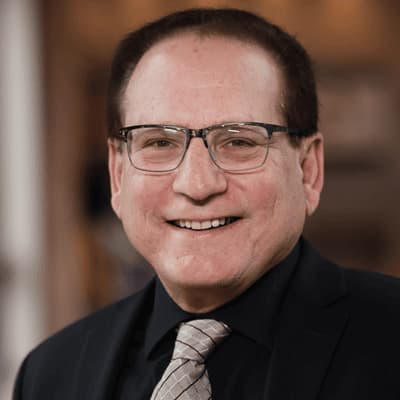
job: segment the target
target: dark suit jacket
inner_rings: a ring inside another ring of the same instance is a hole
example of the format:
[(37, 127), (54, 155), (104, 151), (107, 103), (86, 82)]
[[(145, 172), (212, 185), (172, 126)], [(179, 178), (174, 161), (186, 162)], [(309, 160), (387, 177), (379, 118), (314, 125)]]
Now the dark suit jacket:
[[(304, 243), (299, 265), (292, 279), (281, 310), (264, 398), (270, 400), (294, 400), (335, 399), (339, 400), (400, 399), (400, 280), (378, 274), (340, 268), (320, 257), (310, 246)], [(150, 284), (145, 290), (84, 319), (65, 329), (42, 344), (28, 356), (22, 366), (16, 383), (14, 400), (99, 400), (112, 399), (114, 387), (129, 338), (143, 333), (143, 323), (151, 309), (154, 284)]]

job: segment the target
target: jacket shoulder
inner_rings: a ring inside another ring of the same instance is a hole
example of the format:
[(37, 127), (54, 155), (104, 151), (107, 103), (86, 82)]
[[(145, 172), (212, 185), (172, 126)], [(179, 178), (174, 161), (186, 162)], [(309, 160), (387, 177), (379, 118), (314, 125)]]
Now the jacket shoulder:
[(71, 346), (75, 340), (79, 343), (84, 335), (105, 327), (110, 327), (122, 319), (129, 317), (136, 317), (142, 307), (146, 305), (146, 299), (152, 289), (152, 284), (141, 291), (119, 301), (106, 306), (68, 325), (52, 335), (36, 347), (32, 352), (40, 351), (48, 347), (68, 345)]
[(386, 275), (381, 273), (347, 268), (343, 268), (343, 272), (348, 288), (348, 292), (349, 298), (353, 304), (368, 313), (376, 311), (385, 315), (392, 312), (396, 315), (398, 320), (400, 320), (400, 279), (395, 277)]
[(22, 365), (16, 381), (13, 399), (36, 399), (43, 398), (43, 393), (46, 393), (47, 398), (74, 398), (72, 394), (74, 377), (79, 369), (82, 359), (88, 348), (93, 349), (93, 343), (96, 343), (96, 351), (91, 357), (93, 362), (99, 355), (117, 352), (121, 341), (132, 335), (140, 337), (144, 329), (147, 319), (151, 312), (154, 286), (153, 281), (143, 290), (127, 298), (105, 307), (67, 326), (44, 341), (29, 353)]
[[(298, 278), (304, 296), (310, 297), (313, 295), (318, 299), (323, 299), (322, 302), (328, 304), (331, 302), (335, 302), (339, 299), (344, 298), (357, 305), (365, 307), (400, 307), (400, 279), (395, 277), (376, 272), (340, 266), (335, 263), (324, 258), (305, 240), (303, 245)], [(398, 308), (396, 312), (400, 315)]]

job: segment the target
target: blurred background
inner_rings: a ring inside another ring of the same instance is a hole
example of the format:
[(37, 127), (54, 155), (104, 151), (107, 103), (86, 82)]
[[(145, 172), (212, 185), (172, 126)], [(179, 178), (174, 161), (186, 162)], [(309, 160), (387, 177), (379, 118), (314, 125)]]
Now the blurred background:
[(321, 126), (326, 142), (326, 184), (319, 211), (307, 222), (306, 235), (321, 252), (341, 264), (400, 276), (400, 48), (400, 2), (393, 0), (233, 0), (229, 1), (171, 0), (36, 0), (0, 0), (0, 322), (0, 400), (9, 399), (15, 373), (24, 355), (42, 339), (72, 321), (143, 286), (152, 274), (146, 264), (127, 242), (119, 224), (111, 213), (106, 165), (105, 93), (109, 64), (116, 44), (123, 34), (150, 20), (172, 11), (194, 6), (223, 6), (238, 7), (257, 12), (295, 34), (308, 50), (315, 62), (321, 106)]

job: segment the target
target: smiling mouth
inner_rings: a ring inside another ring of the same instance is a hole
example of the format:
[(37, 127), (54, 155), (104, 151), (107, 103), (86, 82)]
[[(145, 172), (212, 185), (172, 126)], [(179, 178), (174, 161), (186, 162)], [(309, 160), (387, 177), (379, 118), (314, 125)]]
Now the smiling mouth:
[(173, 225), (184, 229), (199, 230), (207, 230), (219, 228), (233, 223), (240, 219), (237, 217), (220, 217), (222, 218), (217, 218), (209, 220), (200, 221), (192, 220), (178, 220), (168, 221)]

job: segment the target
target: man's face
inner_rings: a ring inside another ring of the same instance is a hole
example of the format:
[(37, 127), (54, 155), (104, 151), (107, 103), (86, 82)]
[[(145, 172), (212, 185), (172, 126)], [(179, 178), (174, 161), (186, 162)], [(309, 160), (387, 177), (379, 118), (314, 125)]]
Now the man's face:
[[(273, 135), (266, 163), (260, 168), (244, 173), (230, 173), (221, 170), (213, 163), (201, 139), (193, 139), (181, 165), (173, 172), (158, 174), (140, 171), (131, 166), (125, 149), (120, 153), (110, 142), (110, 167), (112, 186), (112, 205), (123, 224), (130, 241), (152, 265), (169, 293), (181, 307), (191, 311), (206, 311), (214, 306), (202, 304), (221, 294), (222, 299), (215, 300), (215, 306), (237, 296), (289, 253), (301, 234), (306, 213), (315, 209), (322, 184), (320, 136), (305, 140), (297, 149), (291, 146), (285, 133)], [(128, 82), (122, 104), (124, 125), (145, 124), (171, 124), (195, 128), (200, 128), (224, 122), (255, 121), (286, 125), (280, 113), (283, 101), (281, 76), (278, 67), (270, 56), (259, 47), (236, 40), (219, 37), (200, 38), (194, 34), (182, 34), (163, 41), (151, 48), (140, 61)], [(210, 229), (210, 222), (236, 217), (235, 222)], [(176, 221), (189, 221), (193, 227), (201, 227), (201, 222), (207, 229), (192, 229), (177, 227)], [(309, 178), (315, 182), (316, 175), (320, 182), (316, 191)]]

